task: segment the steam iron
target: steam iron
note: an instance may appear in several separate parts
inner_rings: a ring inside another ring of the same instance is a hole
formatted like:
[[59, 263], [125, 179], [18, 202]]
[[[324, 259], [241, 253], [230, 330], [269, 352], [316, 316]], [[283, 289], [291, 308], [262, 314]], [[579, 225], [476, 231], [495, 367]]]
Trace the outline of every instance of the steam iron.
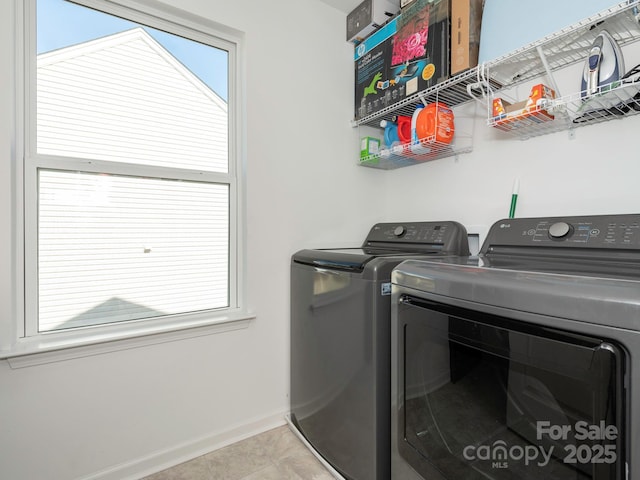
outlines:
[[623, 55], [621, 50], [615, 40], [607, 31], [603, 30], [597, 36], [590, 47], [583, 71], [581, 87], [581, 96], [582, 102], [578, 110], [579, 117], [574, 119], [574, 123], [584, 123], [599, 117], [613, 115], [624, 115], [629, 109], [625, 102], [626, 98], [621, 98], [621, 93], [614, 90], [621, 85], [625, 70]]
[[624, 65], [624, 61], [621, 49], [613, 38], [607, 31], [603, 30], [595, 39], [590, 48], [588, 56], [585, 65], [582, 81], [582, 98], [605, 92], [619, 85], [619, 82], [625, 71]]

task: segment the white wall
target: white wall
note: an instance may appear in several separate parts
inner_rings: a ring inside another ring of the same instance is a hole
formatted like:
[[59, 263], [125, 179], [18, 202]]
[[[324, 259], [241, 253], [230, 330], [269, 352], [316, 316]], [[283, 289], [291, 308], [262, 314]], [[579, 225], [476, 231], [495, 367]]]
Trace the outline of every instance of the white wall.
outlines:
[[567, 131], [523, 141], [504, 136], [502, 132], [492, 132], [484, 124], [484, 118], [477, 122], [473, 153], [441, 160], [391, 172], [388, 176], [388, 190], [394, 191], [394, 206], [388, 209], [389, 216], [397, 216], [399, 211], [404, 211], [403, 217], [410, 220], [445, 218], [457, 219], [467, 225], [490, 225], [508, 215], [514, 178], [521, 179], [516, 216], [551, 216], [626, 213], [640, 213], [640, 192], [638, 188], [640, 165], [634, 137], [640, 126], [640, 116], [577, 129], [574, 139], [570, 139]]
[[[298, 248], [346, 242], [360, 243], [371, 223], [384, 218], [385, 212], [377, 200], [379, 173], [357, 167], [352, 156], [358, 134], [348, 126], [352, 110], [352, 49], [343, 41], [344, 13], [313, 0], [273, 0], [265, 3], [251, 0], [165, 0], [175, 6], [246, 32], [247, 169], [248, 275], [250, 301], [258, 317], [247, 329], [15, 370], [0, 361], [0, 477], [13, 480], [95, 478], [122, 479], [133, 473], [221, 444], [283, 422], [288, 406], [288, 284], [290, 255]], [[11, 149], [12, 111], [11, 70], [0, 69], [0, 208], [0, 322], [12, 322], [12, 300], [15, 290], [11, 276]], [[0, 2], [0, 62], [11, 65], [12, 2]]]
[[[640, 175], [640, 165], [635, 137], [640, 126], [640, 116], [632, 117], [576, 128], [572, 139], [568, 131], [522, 140], [487, 126], [486, 109], [478, 103], [464, 104], [455, 111], [467, 114], [476, 109], [473, 149], [471, 153], [387, 172], [387, 189], [394, 192], [394, 206], [389, 206], [388, 215], [393, 216], [404, 210], [408, 219], [439, 218], [456, 219], [467, 225], [485, 225], [489, 227], [498, 220], [508, 216], [514, 178], [520, 178], [520, 186], [516, 217], [633, 213], [640, 213], [640, 194], [637, 180]], [[561, 95], [571, 95], [579, 93], [583, 64], [576, 64], [558, 72], [555, 76]], [[531, 85], [537, 83], [549, 83], [549, 79], [544, 77], [499, 94], [522, 100], [528, 97]], [[640, 62], [640, 44], [636, 43], [624, 49], [627, 70]]]
[[[375, 221], [457, 219], [468, 225], [489, 224], [507, 215], [513, 178], [522, 179], [517, 215], [543, 215], [640, 211], [636, 182], [640, 168], [633, 139], [640, 117], [578, 130], [573, 141], [565, 132], [523, 142], [497, 136], [478, 118], [473, 153], [394, 171], [380, 171], [356, 166], [357, 131], [348, 126], [353, 113], [352, 50], [343, 40], [345, 14], [312, 0], [235, 0], [164, 0], [186, 10], [246, 32], [248, 277], [250, 298], [258, 317], [248, 329], [15, 370], [0, 362], [0, 477], [14, 480], [92, 478], [120, 478], [231, 440], [281, 422], [288, 405], [289, 256], [298, 248], [358, 244]], [[0, 176], [0, 322], [11, 322], [15, 287], [11, 276], [12, 240], [11, 169], [12, 94], [9, 69], [0, 69]], [[8, 2], [0, 2], [0, 60], [7, 66], [11, 61], [11, 31], [13, 23]]]

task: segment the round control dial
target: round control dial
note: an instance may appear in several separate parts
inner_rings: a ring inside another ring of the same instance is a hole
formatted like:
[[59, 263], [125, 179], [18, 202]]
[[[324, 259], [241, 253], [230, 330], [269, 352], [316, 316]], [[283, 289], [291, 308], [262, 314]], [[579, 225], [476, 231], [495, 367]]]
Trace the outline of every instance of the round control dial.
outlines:
[[565, 222], [558, 222], [553, 224], [549, 228], [549, 236], [552, 238], [558, 239], [562, 238], [566, 236], [570, 233], [572, 229], [571, 225]]
[[396, 228], [395, 226], [394, 232], [393, 232], [395, 236], [399, 237], [405, 234], [406, 232], [406, 230], [404, 226], [397, 226]]

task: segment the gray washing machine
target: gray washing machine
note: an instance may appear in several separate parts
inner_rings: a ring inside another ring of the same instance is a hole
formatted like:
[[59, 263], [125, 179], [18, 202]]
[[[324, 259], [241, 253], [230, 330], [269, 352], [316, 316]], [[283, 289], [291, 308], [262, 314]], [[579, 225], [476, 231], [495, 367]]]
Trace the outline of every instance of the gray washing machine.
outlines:
[[361, 248], [312, 250], [301, 250], [291, 257], [291, 421], [316, 451], [345, 478], [356, 480], [390, 480], [390, 345], [391, 271], [398, 263], [411, 258], [428, 258], [434, 256], [468, 254], [468, 240], [465, 228], [459, 222], [384, 223], [373, 225]]
[[392, 291], [392, 479], [397, 480], [498, 480], [516, 478], [524, 480], [640, 480], [640, 256], [640, 215], [608, 215], [600, 216], [506, 219], [493, 225], [478, 256], [405, 261], [394, 270]]

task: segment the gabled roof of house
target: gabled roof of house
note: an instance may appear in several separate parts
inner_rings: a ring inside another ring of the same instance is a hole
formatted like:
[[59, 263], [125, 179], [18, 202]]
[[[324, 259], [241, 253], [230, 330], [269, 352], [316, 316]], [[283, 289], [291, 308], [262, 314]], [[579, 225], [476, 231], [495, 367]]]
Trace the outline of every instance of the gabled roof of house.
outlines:
[[43, 67], [77, 58], [86, 55], [93, 54], [112, 47], [141, 40], [151, 49], [155, 52], [166, 62], [221, 108], [227, 111], [227, 103], [189, 69], [177, 59], [141, 27], [137, 27], [132, 29], [96, 39], [38, 55], [38, 67]]

